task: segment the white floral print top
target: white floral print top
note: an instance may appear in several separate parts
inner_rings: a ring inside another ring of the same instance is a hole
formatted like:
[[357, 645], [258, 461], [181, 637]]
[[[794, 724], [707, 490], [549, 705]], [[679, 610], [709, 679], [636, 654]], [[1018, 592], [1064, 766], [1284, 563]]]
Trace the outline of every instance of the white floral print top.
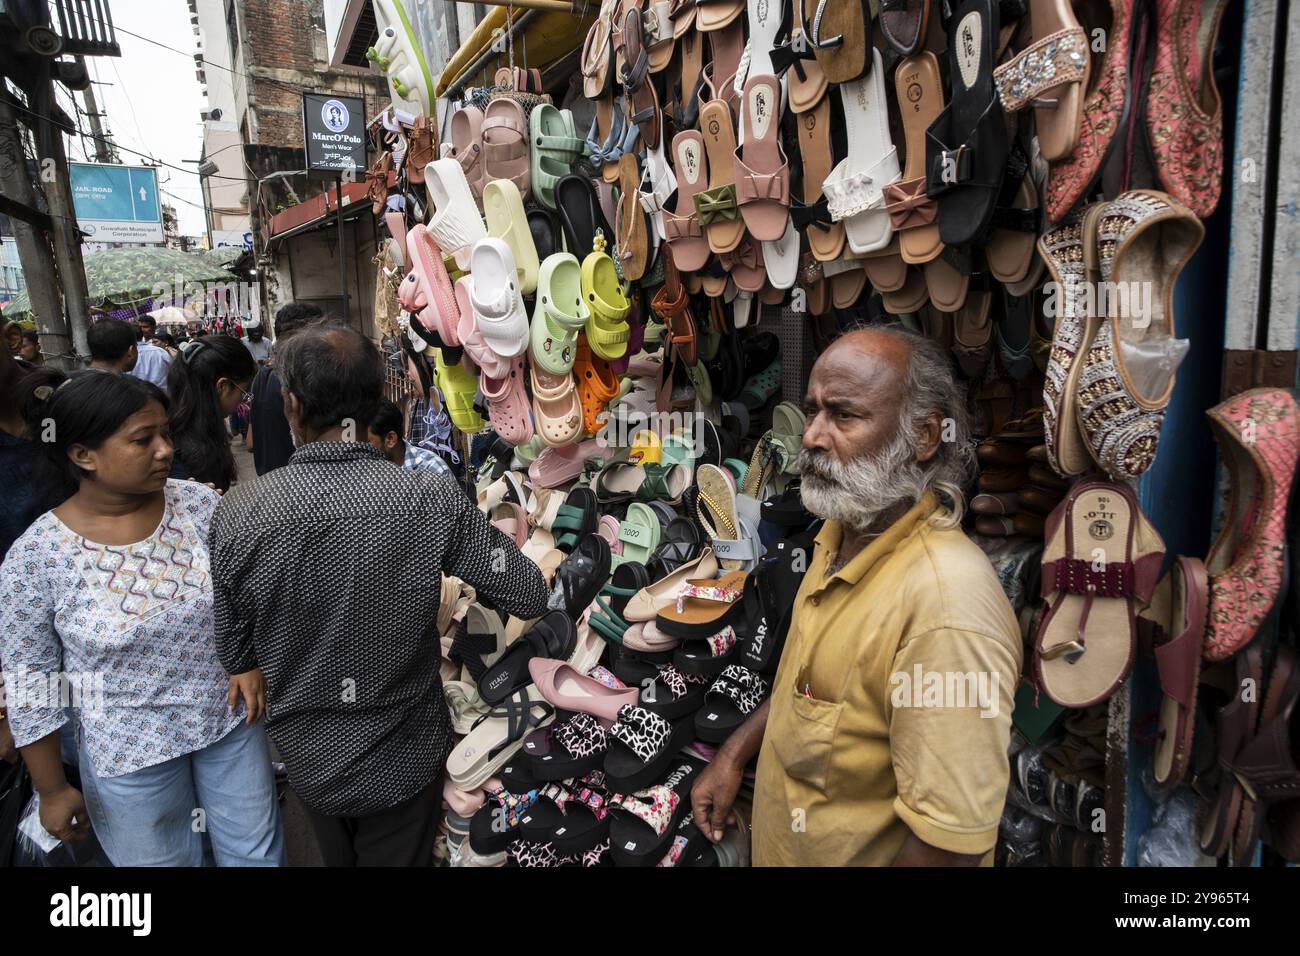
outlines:
[[[9, 722], [17, 746], [26, 746], [59, 729], [68, 720], [60, 703], [71, 703], [77, 712], [96, 774], [119, 776], [194, 752], [224, 737], [242, 718], [242, 704], [235, 714], [226, 714], [227, 677], [215, 653], [207, 536], [209, 523], [220, 496], [202, 484], [169, 479], [165, 489], [165, 510], [159, 526], [148, 539], [126, 546], [102, 546], [77, 535], [49, 511], [39, 517], [15, 543], [0, 566], [0, 667], [4, 669]], [[62, 699], [48, 692], [61, 673], [82, 692]]]

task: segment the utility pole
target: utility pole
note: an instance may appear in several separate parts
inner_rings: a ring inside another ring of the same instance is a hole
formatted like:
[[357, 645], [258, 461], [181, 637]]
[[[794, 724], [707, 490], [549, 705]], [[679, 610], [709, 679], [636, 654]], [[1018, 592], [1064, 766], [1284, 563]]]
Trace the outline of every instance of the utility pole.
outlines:
[[[50, 177], [42, 180], [52, 222], [52, 242], [63, 293], [68, 326], [76, 352], [84, 357], [89, 355], [87, 336], [89, 321], [88, 297], [85, 272], [81, 249], [82, 236], [77, 226], [72, 200], [67, 160], [62, 137], [63, 129], [51, 120], [42, 118], [35, 123], [38, 155], [44, 169], [46, 160], [50, 161]], [[47, 74], [35, 79], [30, 88], [33, 110], [38, 117], [53, 117], [57, 108], [52, 77]]]
[[[101, 122], [101, 116], [106, 115], [100, 113], [94, 91], [94, 82], [90, 81], [83, 92], [87, 116], [89, 120], [94, 140], [94, 153], [96, 162], [105, 164], [110, 163], [120, 163], [120, 159], [105, 135]], [[77, 61], [85, 68], [85, 62], [84, 57], [77, 57]]]
[[[72, 357], [71, 341], [58, 290], [58, 274], [45, 230], [36, 222], [27, 221], [12, 214], [10, 219], [24, 274], [31, 308], [41, 336], [41, 346], [51, 365], [65, 369], [75, 369], [79, 365]], [[33, 211], [37, 209], [37, 194], [28, 176], [27, 159], [20, 136], [16, 116], [6, 94], [0, 93], [0, 192]]]

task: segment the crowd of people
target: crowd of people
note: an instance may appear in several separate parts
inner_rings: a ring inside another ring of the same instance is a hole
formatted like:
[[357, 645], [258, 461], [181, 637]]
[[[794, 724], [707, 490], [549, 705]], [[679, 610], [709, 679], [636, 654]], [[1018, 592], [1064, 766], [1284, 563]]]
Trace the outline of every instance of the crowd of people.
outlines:
[[[58, 839], [75, 843], [92, 831], [114, 865], [283, 865], [285, 850], [268, 734], [305, 806], [327, 865], [430, 865], [452, 737], [439, 671], [439, 574], [453, 575], [475, 588], [481, 603], [528, 621], [546, 613], [549, 592], [539, 567], [490, 522], [441, 460], [405, 440], [401, 409], [384, 399], [384, 363], [374, 342], [297, 304], [277, 314], [274, 352], [264, 363], [235, 338], [205, 335], [142, 370], [146, 345], [128, 324], [104, 319], [90, 329], [91, 368], [71, 374], [23, 367], [11, 353], [0, 356], [0, 466], [10, 491], [0, 523], [0, 659], [10, 696], [0, 727], [0, 758], [25, 760], [40, 798], [40, 823]], [[961, 485], [969, 470], [959, 443], [941, 441], [941, 424], [965, 419], [946, 364], [919, 335], [879, 328], [846, 335], [819, 359], [810, 380], [801, 466], [808, 509], [825, 519], [785, 651], [804, 686], [841, 684], [837, 727], [804, 720], [807, 702], [775, 694], [728, 741], [694, 787], [691, 800], [702, 831], [721, 839], [746, 765], [758, 756], [753, 858], [758, 865], [847, 862], [976, 864], [990, 856], [1006, 785], [1010, 700], [991, 721], [967, 711], [888, 713], [873, 689], [900, 655], [930, 669], [996, 671], [1008, 696], [1020, 666], [1016, 621], [988, 561], [960, 531]], [[56, 672], [102, 675], [94, 707], [35, 699], [17, 691]], [[241, 401], [250, 403], [249, 429], [258, 477], [237, 474], [224, 421]], [[847, 616], [870, 622], [870, 634], [826, 644], [829, 622]], [[879, 589], [909, 595], [894, 614], [868, 612]], [[810, 783], [802, 763], [810, 752], [823, 762], [824, 785]], [[788, 833], [794, 811], [809, 815], [803, 830]], [[878, 649], [873, 667], [860, 666], [866, 646]]]

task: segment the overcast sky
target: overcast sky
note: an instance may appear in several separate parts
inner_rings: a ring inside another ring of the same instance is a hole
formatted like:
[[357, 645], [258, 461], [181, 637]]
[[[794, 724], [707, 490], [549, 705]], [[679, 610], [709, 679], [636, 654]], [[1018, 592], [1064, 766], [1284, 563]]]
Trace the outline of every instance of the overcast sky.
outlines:
[[[197, 48], [186, 0], [111, 0], [111, 10], [123, 56], [87, 58], [101, 111], [107, 112], [106, 127], [121, 150], [122, 163], [139, 165], [144, 159], [126, 150], [136, 150], [184, 170], [159, 168], [159, 181], [164, 200], [177, 208], [181, 234], [197, 236], [207, 234], [196, 164], [182, 162], [199, 157], [202, 146], [202, 122], [199, 114], [207, 107], [196, 76], [192, 54]], [[82, 158], [82, 143], [74, 140], [69, 147], [70, 158]], [[129, 34], [137, 34], [182, 52], [174, 52]], [[84, 145], [93, 161], [93, 146], [88, 139]], [[81, 119], [82, 128], [89, 129], [86, 119]], [[78, 103], [85, 107], [81, 94], [77, 94]], [[60, 96], [61, 101], [67, 108], [67, 96]]]

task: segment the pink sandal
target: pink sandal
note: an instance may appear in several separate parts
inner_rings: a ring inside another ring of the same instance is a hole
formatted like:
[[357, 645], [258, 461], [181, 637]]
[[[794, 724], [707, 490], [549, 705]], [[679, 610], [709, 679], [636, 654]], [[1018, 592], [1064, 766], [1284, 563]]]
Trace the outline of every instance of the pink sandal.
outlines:
[[708, 188], [707, 166], [702, 134], [694, 129], [677, 133], [672, 142], [672, 153], [678, 187], [665, 203], [662, 213], [665, 240], [671, 250], [674, 263], [680, 271], [693, 272], [703, 268], [711, 251], [705, 238], [694, 203], [694, 195]]
[[462, 168], [476, 203], [481, 207], [482, 190], [486, 180], [483, 162], [483, 133], [484, 113], [476, 107], [468, 106], [452, 114], [450, 134], [452, 142], [448, 157], [456, 160]]
[[482, 125], [484, 183], [499, 179], [511, 180], [517, 187], [523, 202], [528, 202], [530, 194], [530, 163], [528, 126], [523, 107], [513, 99], [498, 99], [489, 102]]
[[508, 375], [511, 366], [509, 360], [501, 357], [486, 342], [478, 328], [470, 297], [471, 277], [466, 275], [456, 280], [454, 290], [460, 316], [457, 330], [460, 341], [466, 352], [482, 373], [490, 378], [497, 379]]
[[789, 173], [788, 164], [780, 143], [780, 84], [774, 76], [750, 76], [745, 85], [740, 109], [744, 143], [736, 152], [736, 200], [747, 229], [754, 238], [761, 241], [778, 241], [784, 234], [789, 215]]
[[437, 333], [444, 346], [455, 347], [461, 345], [458, 331], [459, 311], [451, 281], [444, 264], [442, 251], [422, 223], [411, 228], [407, 236], [407, 248], [413, 267], [399, 288], [399, 303], [414, 315], [426, 331]]
[[537, 430], [546, 445], [555, 447], [571, 444], [581, 436], [582, 416], [581, 407], [572, 373], [568, 372], [557, 375], [544, 371], [533, 365], [530, 370], [532, 382], [533, 409]]

